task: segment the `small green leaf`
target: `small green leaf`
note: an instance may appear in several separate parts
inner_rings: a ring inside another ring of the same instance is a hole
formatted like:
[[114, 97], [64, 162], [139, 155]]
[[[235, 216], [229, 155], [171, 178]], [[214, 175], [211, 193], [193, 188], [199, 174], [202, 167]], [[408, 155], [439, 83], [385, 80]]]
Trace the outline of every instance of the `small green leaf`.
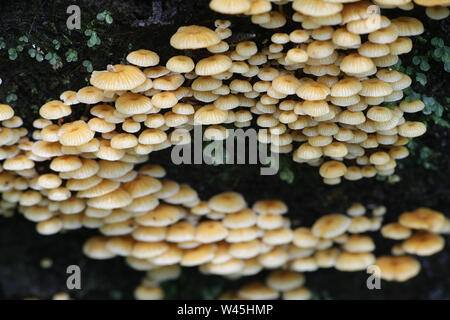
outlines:
[[16, 94], [12, 93], [8, 94], [6, 98], [6, 102], [9, 103], [16, 101], [17, 101], [18, 98]]
[[108, 14], [107, 16], [106, 14], [105, 20], [107, 24], [112, 24], [113, 22], [113, 18], [112, 16]]
[[416, 76], [416, 81], [417, 81], [423, 86], [425, 86], [427, 83], [427, 78], [425, 74], [421, 73], [417, 73]]
[[106, 14], [103, 12], [102, 13], [98, 13], [96, 17], [96, 19], [100, 21], [104, 21], [105, 19]]
[[54, 55], [50, 52], [49, 52], [45, 55], [45, 59], [48, 60], [50, 60], [53, 56]]
[[17, 49], [11, 48], [9, 50], [8, 48], [9, 59], [11, 60], [15, 60], [18, 56], [18, 54], [16, 50]]
[[421, 62], [421, 58], [418, 56], [414, 56], [412, 60], [413, 64], [415, 65], [419, 65]]
[[281, 170], [280, 174], [280, 178], [281, 180], [286, 182], [290, 184], [294, 182], [295, 176], [291, 169], [287, 168], [285, 168]]
[[429, 71], [431, 68], [430, 64], [427, 62], [429, 61], [423, 60], [420, 65], [420, 69], [423, 71]]
[[36, 54], [36, 50], [33, 48], [32, 48], [28, 50], [28, 54], [29, 54], [31, 58], [35, 58]]
[[434, 50], [433, 53], [435, 57], [439, 59], [443, 57], [445, 54], [445, 50], [442, 48], [438, 48]]
[[444, 40], [442, 38], [434, 37], [433, 39], [432, 37], [431, 44], [434, 46], [440, 48], [444, 47]]
[[36, 59], [38, 62], [42, 62], [44, 59], [43, 55], [39, 53], [36, 54]]

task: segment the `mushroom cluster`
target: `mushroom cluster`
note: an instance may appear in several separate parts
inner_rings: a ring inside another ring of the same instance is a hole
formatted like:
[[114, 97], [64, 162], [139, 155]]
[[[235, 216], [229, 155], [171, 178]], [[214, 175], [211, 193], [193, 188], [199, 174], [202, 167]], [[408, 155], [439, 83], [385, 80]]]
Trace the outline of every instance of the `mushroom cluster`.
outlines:
[[[248, 209], [242, 196], [232, 191], [213, 196], [208, 202], [201, 202], [196, 206], [186, 210], [185, 216], [161, 228], [160, 217], [142, 226], [142, 221], [149, 221], [149, 217], [135, 219], [137, 226], [130, 235], [95, 237], [87, 241], [83, 251], [90, 257], [100, 259], [126, 255], [126, 263], [136, 270], [147, 271], [140, 286], [136, 288], [135, 295], [137, 299], [161, 299], [164, 294], [160, 286], [161, 282], [178, 278], [181, 273], [181, 267], [198, 267], [201, 273], [207, 275], [219, 275], [232, 279], [255, 275], [264, 270], [274, 270], [267, 278], [265, 284], [252, 282], [231, 295], [227, 293], [222, 298], [263, 299], [309, 299], [310, 291], [304, 286], [305, 274], [325, 268], [332, 268], [344, 272], [366, 271], [368, 267], [378, 267], [376, 276], [387, 281], [404, 282], [414, 277], [420, 272], [420, 263], [413, 255], [428, 256], [443, 250], [445, 241], [441, 234], [450, 234], [450, 221], [437, 211], [424, 208], [400, 215], [399, 223], [382, 224], [387, 209], [383, 206], [371, 206], [371, 211], [358, 202], [346, 209], [346, 214], [330, 214], [320, 217], [310, 226], [291, 226], [291, 221], [286, 217], [287, 207], [281, 200], [259, 200]], [[405, 241], [399, 246], [394, 246], [391, 255], [376, 257], [374, 253], [377, 239], [374, 233], [381, 230], [382, 237]], [[421, 230], [412, 235], [411, 229]], [[152, 217], [160, 211], [156, 210], [151, 213]]]
[[[231, 80], [228, 84], [232, 95], [244, 96], [244, 100], [252, 99], [247, 118], [256, 117], [256, 123], [261, 129], [259, 138], [261, 142], [270, 143], [272, 152], [287, 153], [295, 149], [293, 156], [294, 161], [321, 167], [319, 171], [326, 184], [338, 184], [342, 179], [356, 180], [377, 175], [392, 175], [396, 166], [396, 161], [408, 156], [408, 150], [405, 146], [409, 139], [424, 134], [426, 129], [423, 123], [405, 120], [405, 114], [421, 111], [425, 105], [420, 101], [400, 101], [403, 97], [403, 90], [410, 86], [411, 80], [408, 76], [390, 68], [397, 63], [399, 55], [409, 52], [413, 48], [409, 37], [422, 34], [423, 24], [415, 18], [401, 17], [390, 20], [376, 9], [401, 7], [405, 11], [413, 8], [412, 1], [349, 1], [305, 0], [285, 1], [215, 0], [210, 2], [211, 9], [224, 14], [243, 14], [251, 16], [251, 21], [264, 28], [276, 31], [262, 44], [246, 41], [231, 45], [223, 43], [225, 36], [230, 36], [229, 23], [216, 22], [216, 32], [220, 32], [222, 41], [213, 48], [222, 47], [231, 60], [231, 68], [226, 72]], [[221, 94], [212, 104], [223, 110]], [[213, 53], [223, 55], [224, 51], [207, 49]], [[393, 107], [383, 106], [386, 102], [398, 104]], [[429, 5], [449, 5], [443, 1]], [[278, 5], [278, 11], [272, 10], [272, 3]], [[207, 76], [218, 77], [210, 71]], [[291, 6], [293, 14], [287, 14]], [[246, 103], [238, 107], [248, 107]]]
[[[0, 185], [2, 214], [10, 215], [17, 209], [26, 219], [36, 222], [37, 231], [44, 235], [85, 227], [99, 230], [103, 235], [89, 240], [82, 249], [90, 258], [101, 259], [123, 256], [132, 268], [150, 272], [142, 285], [136, 291], [136, 297], [162, 297], [162, 292], [156, 284], [179, 274], [179, 266], [198, 266], [203, 273], [237, 277], [255, 274], [264, 269], [285, 269], [290, 271], [276, 271], [268, 281], [271, 290], [287, 292], [279, 282], [286, 277], [296, 277], [300, 287], [301, 272], [333, 267], [341, 271], [363, 270], [377, 261], [372, 252], [375, 246], [371, 238], [360, 233], [379, 230], [385, 209], [376, 208], [371, 217], [364, 216], [365, 207], [349, 210], [348, 215], [333, 214], [322, 217], [310, 228], [291, 228], [290, 220], [284, 216], [288, 207], [280, 200], [257, 201], [250, 210], [242, 195], [232, 192], [217, 195], [205, 203], [190, 186], [165, 178], [165, 168], [147, 163], [151, 152], [191, 142], [190, 132], [195, 125], [205, 126], [204, 137], [209, 140], [226, 140], [230, 126], [241, 128], [256, 126], [259, 130], [258, 141], [269, 144], [274, 153], [293, 153], [293, 161], [320, 167], [319, 173], [327, 184], [338, 184], [342, 178], [350, 180], [393, 174], [397, 160], [408, 156], [407, 140], [424, 134], [426, 129], [423, 123], [405, 120], [405, 114], [421, 111], [425, 105], [420, 101], [400, 101], [411, 80], [408, 76], [390, 68], [398, 61], [398, 56], [413, 49], [410, 37], [423, 33], [423, 25], [416, 18], [402, 17], [391, 20], [373, 11], [373, 3], [385, 8], [411, 9], [412, 2], [407, 0], [348, 1], [321, 0], [270, 1], [266, 0], [212, 0], [209, 7], [221, 13], [250, 15], [252, 22], [275, 32], [260, 44], [249, 40], [233, 43], [230, 20], [215, 20], [215, 30], [196, 25], [180, 27], [169, 43], [184, 54], [168, 58], [163, 65], [155, 52], [143, 49], [129, 53], [126, 59], [129, 64], [108, 65], [105, 71], [93, 71], [88, 87], [61, 93], [60, 99], [47, 102], [39, 110], [40, 117], [33, 122], [34, 131], [29, 136], [21, 120], [8, 105], [0, 104]], [[421, 255], [432, 254], [442, 249], [443, 239], [435, 233], [448, 232], [448, 220], [424, 208], [398, 221], [400, 225], [384, 226], [383, 235], [405, 240], [396, 252]], [[382, 259], [379, 267], [395, 274], [385, 279], [403, 281], [417, 274], [421, 267], [415, 259], [395, 256]], [[239, 296], [250, 299], [258, 290], [258, 285], [250, 285]], [[447, 8], [433, 8], [428, 11], [444, 16]], [[394, 107], [382, 106], [386, 102], [400, 102]], [[432, 5], [449, 5], [444, 1], [434, 0]], [[410, 228], [422, 230], [411, 236]], [[272, 11], [272, 4], [278, 5], [278, 11]], [[289, 31], [287, 25], [299, 26]], [[397, 268], [410, 263], [411, 268]], [[301, 293], [294, 293], [289, 297], [299, 297]]]

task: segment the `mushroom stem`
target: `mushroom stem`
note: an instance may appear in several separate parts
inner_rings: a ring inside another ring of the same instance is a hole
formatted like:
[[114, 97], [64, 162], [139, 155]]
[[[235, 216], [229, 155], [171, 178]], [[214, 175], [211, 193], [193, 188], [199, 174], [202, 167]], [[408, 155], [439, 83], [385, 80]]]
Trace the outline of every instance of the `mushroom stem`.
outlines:
[[283, 14], [284, 14], [283, 5], [278, 5], [278, 11]]

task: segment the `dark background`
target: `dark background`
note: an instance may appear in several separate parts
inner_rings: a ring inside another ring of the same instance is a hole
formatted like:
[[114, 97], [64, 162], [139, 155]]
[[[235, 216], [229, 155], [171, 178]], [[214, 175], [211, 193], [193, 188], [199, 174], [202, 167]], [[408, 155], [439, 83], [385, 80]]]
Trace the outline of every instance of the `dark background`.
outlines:
[[[151, 1], [29, 1], [0, 2], [0, 35], [6, 46], [0, 52], [0, 102], [8, 102], [25, 121], [29, 129], [40, 105], [50, 99], [58, 98], [62, 91], [70, 89], [75, 90], [86, 85], [89, 74], [86, 61], [90, 62], [94, 70], [102, 70], [107, 64], [123, 62], [127, 52], [141, 48], [150, 49], [159, 53], [164, 64], [169, 56], [177, 54], [168, 44], [169, 38], [180, 25], [200, 24], [212, 27], [214, 20], [221, 16], [209, 11], [207, 0], [187, 1], [183, 0]], [[448, 213], [450, 205], [449, 129], [436, 124], [426, 115], [411, 116], [428, 122], [428, 133], [414, 141], [411, 157], [401, 161], [396, 171], [402, 180], [398, 183], [392, 183], [385, 179], [366, 179], [354, 182], [345, 181], [337, 186], [327, 186], [322, 183], [316, 168], [291, 162], [291, 156], [283, 156], [280, 176], [260, 176], [258, 166], [215, 166], [197, 165], [175, 166], [171, 164], [169, 151], [152, 153], [150, 159], [165, 166], [169, 177], [192, 185], [204, 200], [219, 192], [232, 189], [243, 193], [249, 203], [264, 198], [280, 198], [290, 206], [289, 215], [294, 222], [309, 225], [322, 214], [344, 211], [351, 203], [382, 204], [388, 208], [387, 221], [395, 221], [401, 212], [425, 206]], [[36, 234], [33, 224], [17, 214], [10, 218], [0, 217], [0, 299], [12, 299], [29, 297], [50, 298], [54, 293], [65, 290], [67, 265], [76, 264], [82, 268], [82, 290], [69, 292], [75, 299], [130, 299], [143, 274], [128, 268], [120, 258], [104, 261], [94, 261], [83, 256], [81, 252], [82, 243], [95, 231], [81, 230], [45, 237]], [[450, 259], [448, 245], [443, 251], [431, 257], [421, 258], [422, 270], [419, 276], [405, 283], [382, 283], [382, 290], [369, 291], [366, 287], [367, 275], [362, 272], [346, 273], [330, 270], [323, 270], [307, 275], [307, 286], [313, 290], [315, 299], [450, 299]], [[214, 298], [225, 289], [239, 286], [243, 281], [226, 281], [219, 277], [205, 277], [193, 269], [184, 269], [181, 279], [164, 284], [167, 298]], [[405, 15], [418, 17], [424, 23], [426, 31], [421, 37], [426, 42], [414, 40], [415, 50], [406, 57], [402, 57], [403, 65], [410, 65], [413, 56], [427, 54], [432, 37], [441, 37], [448, 46], [449, 21], [432, 21], [425, 16], [423, 7], [410, 12], [390, 10], [385, 13], [391, 16]], [[428, 81], [425, 87], [416, 83], [412, 86], [416, 92], [433, 97], [446, 108], [441, 119], [448, 120], [449, 75], [439, 63], [431, 62], [431, 70], [427, 73]], [[248, 18], [232, 18], [233, 42], [249, 39], [259, 40], [267, 37], [267, 31], [249, 23]], [[81, 6], [82, 31], [68, 31], [66, 25], [66, 9], [71, 3]], [[60, 59], [38, 61], [27, 53], [33, 42], [45, 53], [56, 54]], [[375, 234], [377, 246], [376, 254], [387, 254], [394, 243]], [[100, 44], [92, 46], [86, 45], [90, 37], [84, 34], [87, 29], [95, 31], [101, 40]], [[111, 24], [96, 19], [97, 13], [108, 10], [114, 20]], [[21, 45], [25, 48], [13, 61], [7, 50]], [[45, 257], [53, 259], [53, 266], [48, 269], [41, 269], [40, 260]], [[70, 49], [77, 51], [77, 61], [68, 62], [65, 53]], [[26, 34], [29, 42], [18, 40]], [[56, 50], [54, 40], [61, 44]]]

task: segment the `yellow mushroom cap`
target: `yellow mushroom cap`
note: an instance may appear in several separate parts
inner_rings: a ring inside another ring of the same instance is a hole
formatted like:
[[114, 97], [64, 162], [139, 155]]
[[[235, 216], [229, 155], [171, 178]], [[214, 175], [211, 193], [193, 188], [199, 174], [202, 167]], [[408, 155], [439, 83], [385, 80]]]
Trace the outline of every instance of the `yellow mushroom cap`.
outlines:
[[419, 261], [412, 257], [406, 256], [383, 256], [378, 258], [377, 258], [374, 265], [380, 268], [381, 272], [379, 276], [383, 279], [387, 281], [391, 281], [402, 282], [406, 281], [416, 276], [419, 272], [421, 268]]
[[224, 123], [226, 120], [228, 116], [227, 112], [218, 108], [217, 108], [213, 105], [209, 104], [211, 105], [206, 105], [200, 108], [195, 112], [194, 117], [194, 123], [198, 124], [207, 125], [217, 124]]
[[134, 296], [136, 300], [162, 300], [164, 296], [164, 292], [163, 291], [159, 286], [155, 286], [139, 285], [134, 291]]
[[337, 258], [335, 264], [335, 268], [340, 271], [355, 271], [364, 270], [375, 262], [375, 257], [372, 253], [364, 252], [352, 253], [343, 251]]
[[383, 226], [381, 230], [381, 234], [386, 238], [390, 239], [401, 240], [406, 239], [410, 237], [412, 233], [410, 229], [397, 223], [391, 223]]
[[4, 104], [0, 104], [0, 121], [4, 121], [10, 119], [14, 116], [14, 110], [8, 105]]
[[422, 135], [426, 132], [426, 128], [425, 124], [421, 122], [407, 121], [398, 127], [398, 131], [399, 135], [409, 138], [417, 137]]
[[362, 56], [356, 53], [355, 53], [347, 55], [347, 56], [341, 61], [340, 68], [343, 72], [350, 74], [359, 74], [367, 72], [375, 68], [375, 66], [373, 62], [370, 58]]
[[325, 249], [316, 251], [314, 255], [314, 258], [316, 263], [319, 268], [329, 268], [334, 267], [336, 260], [340, 253], [340, 250], [337, 248], [328, 248], [330, 249]]
[[60, 136], [59, 141], [63, 146], [79, 146], [83, 144], [88, 143], [94, 136], [95, 132], [90, 129], [87, 123], [81, 120], [78, 120], [73, 122], [64, 124], [60, 127], [58, 134]]
[[257, 220], [257, 215], [252, 210], [248, 209], [244, 209], [242, 210], [228, 214], [223, 218], [222, 222], [224, 226], [230, 229], [246, 228], [255, 225], [255, 224]]
[[232, 67], [232, 60], [228, 56], [221, 54], [217, 54], [203, 59], [197, 62], [195, 69], [196, 74], [201, 76], [216, 75], [226, 71]]
[[226, 238], [228, 234], [228, 229], [224, 227], [220, 221], [205, 221], [200, 223], [197, 227], [195, 236], [195, 240], [202, 243], [211, 243], [220, 241]]
[[267, 276], [266, 280], [266, 284], [271, 288], [278, 291], [286, 291], [295, 289], [302, 286], [305, 281], [305, 276], [301, 273], [291, 271], [287, 270], [277, 270], [272, 272]]
[[280, 215], [285, 214], [288, 210], [287, 205], [283, 202], [279, 200], [271, 199], [269, 200], [262, 200], [258, 201], [253, 205], [252, 209], [257, 213], [261, 215], [270, 214], [276, 215]]
[[141, 49], [131, 52], [127, 55], [126, 60], [130, 63], [137, 66], [144, 67], [149, 67], [158, 65], [160, 60], [159, 56], [155, 52], [148, 50], [142, 49]]
[[432, 7], [427, 7], [426, 10], [426, 15], [432, 19], [435, 20], [442, 20], [448, 17], [450, 13], [450, 11], [447, 7], [441, 6], [436, 6]]
[[170, 42], [171, 46], [177, 49], [183, 50], [186, 49], [197, 49], [209, 47], [217, 44], [220, 42], [220, 38], [218, 34], [211, 30], [202, 26], [193, 25], [189, 26], [184, 26], [179, 28], [175, 34], [171, 37]]
[[214, 258], [215, 253], [217, 249], [217, 245], [213, 243], [209, 244], [204, 244], [199, 246], [195, 248], [185, 250], [180, 264], [183, 266], [193, 266], [200, 265], [206, 263], [210, 261]]
[[296, 92], [297, 95], [301, 98], [305, 100], [324, 100], [330, 92], [330, 89], [325, 85], [319, 82], [309, 81], [299, 86]]
[[147, 212], [147, 213], [136, 218], [136, 222], [140, 225], [145, 226], [151, 226], [156, 227], [167, 226], [176, 223], [183, 215], [183, 211], [177, 206], [161, 204], [156, 208]]
[[102, 196], [89, 199], [86, 204], [94, 208], [105, 209], [113, 209], [128, 206], [132, 201], [132, 197], [124, 190], [119, 188], [114, 191]]
[[214, 11], [224, 14], [241, 14], [245, 13], [250, 10], [252, 1], [248, 0], [211, 0], [209, 4], [209, 7]]
[[95, 104], [103, 100], [104, 96], [103, 91], [95, 87], [91, 86], [87, 86], [83, 88], [82, 88], [76, 93], [76, 97], [79, 102], [87, 104]]
[[343, 245], [343, 249], [349, 252], [370, 252], [374, 250], [375, 248], [375, 244], [372, 239], [368, 236], [362, 235], [351, 235], [348, 239]]
[[333, 160], [325, 162], [321, 166], [319, 172], [322, 177], [328, 179], [343, 177], [347, 170], [346, 165], [341, 162]]
[[215, 211], [226, 213], [231, 213], [239, 211], [245, 208], [247, 205], [243, 197], [239, 193], [233, 192], [225, 192], [212, 197], [208, 202], [210, 208]]
[[442, 250], [445, 245], [445, 241], [443, 237], [439, 235], [422, 231], [414, 234], [408, 239], [403, 242], [402, 247], [407, 253], [411, 254], [415, 254], [421, 256], [427, 256], [432, 255]]
[[282, 299], [285, 300], [307, 300], [311, 299], [312, 295], [311, 291], [307, 288], [305, 287], [301, 287], [299, 288], [298, 288], [282, 292]]
[[48, 102], [40, 107], [39, 112], [40, 116], [45, 119], [54, 120], [62, 118], [67, 116], [71, 114], [72, 110], [71, 110], [70, 106], [66, 105], [62, 102], [57, 100], [55, 100]]
[[292, 7], [295, 10], [305, 15], [315, 17], [329, 16], [335, 14], [339, 13], [343, 8], [342, 3], [338, 3], [328, 2], [321, 0], [294, 0]]
[[406, 212], [400, 215], [399, 219], [399, 223], [405, 227], [414, 229], [427, 230], [433, 232], [437, 232], [441, 229], [445, 222], [445, 218], [443, 214], [437, 211], [431, 209], [425, 208], [420, 208], [416, 210], [411, 212]]
[[103, 90], [113, 91], [120, 90], [131, 90], [135, 88], [145, 82], [146, 78], [145, 74], [141, 70], [134, 66], [118, 65], [108, 66], [108, 71], [94, 71], [91, 76], [90, 81], [91, 84], [96, 87]]
[[184, 56], [174, 56], [169, 59], [166, 64], [167, 69], [173, 72], [184, 73], [188, 73], [192, 71], [194, 69], [195, 65], [193, 61], [190, 57]]
[[84, 244], [83, 249], [83, 253], [90, 258], [100, 260], [113, 258], [115, 255], [107, 249], [107, 243], [108, 239], [107, 237], [103, 237], [97, 236], [98, 237], [93, 237], [91, 238]]
[[279, 292], [261, 283], [257, 282], [253, 282], [251, 283], [246, 285], [239, 289], [238, 294], [241, 297], [245, 299], [254, 300], [272, 300], [277, 299], [279, 296]]
[[394, 24], [397, 28], [399, 37], [400, 36], [406, 36], [406, 37], [419, 35], [423, 33], [424, 31], [424, 27], [422, 23], [418, 19], [411, 17], [399, 17], [391, 20], [392, 24]]
[[350, 219], [344, 215], [340, 214], [330, 214], [322, 217], [317, 220], [312, 227], [311, 231], [314, 236], [327, 239], [333, 238], [338, 236], [346, 232], [349, 227], [351, 223], [351, 219]]
[[119, 97], [115, 102], [116, 110], [126, 115], [144, 114], [149, 112], [153, 107], [151, 99], [143, 95], [138, 94], [130, 92], [127, 92]]
[[319, 241], [319, 238], [314, 235], [311, 230], [311, 229], [305, 227], [301, 227], [294, 230], [293, 236], [293, 240], [292, 242], [297, 246], [303, 248], [315, 248]]

